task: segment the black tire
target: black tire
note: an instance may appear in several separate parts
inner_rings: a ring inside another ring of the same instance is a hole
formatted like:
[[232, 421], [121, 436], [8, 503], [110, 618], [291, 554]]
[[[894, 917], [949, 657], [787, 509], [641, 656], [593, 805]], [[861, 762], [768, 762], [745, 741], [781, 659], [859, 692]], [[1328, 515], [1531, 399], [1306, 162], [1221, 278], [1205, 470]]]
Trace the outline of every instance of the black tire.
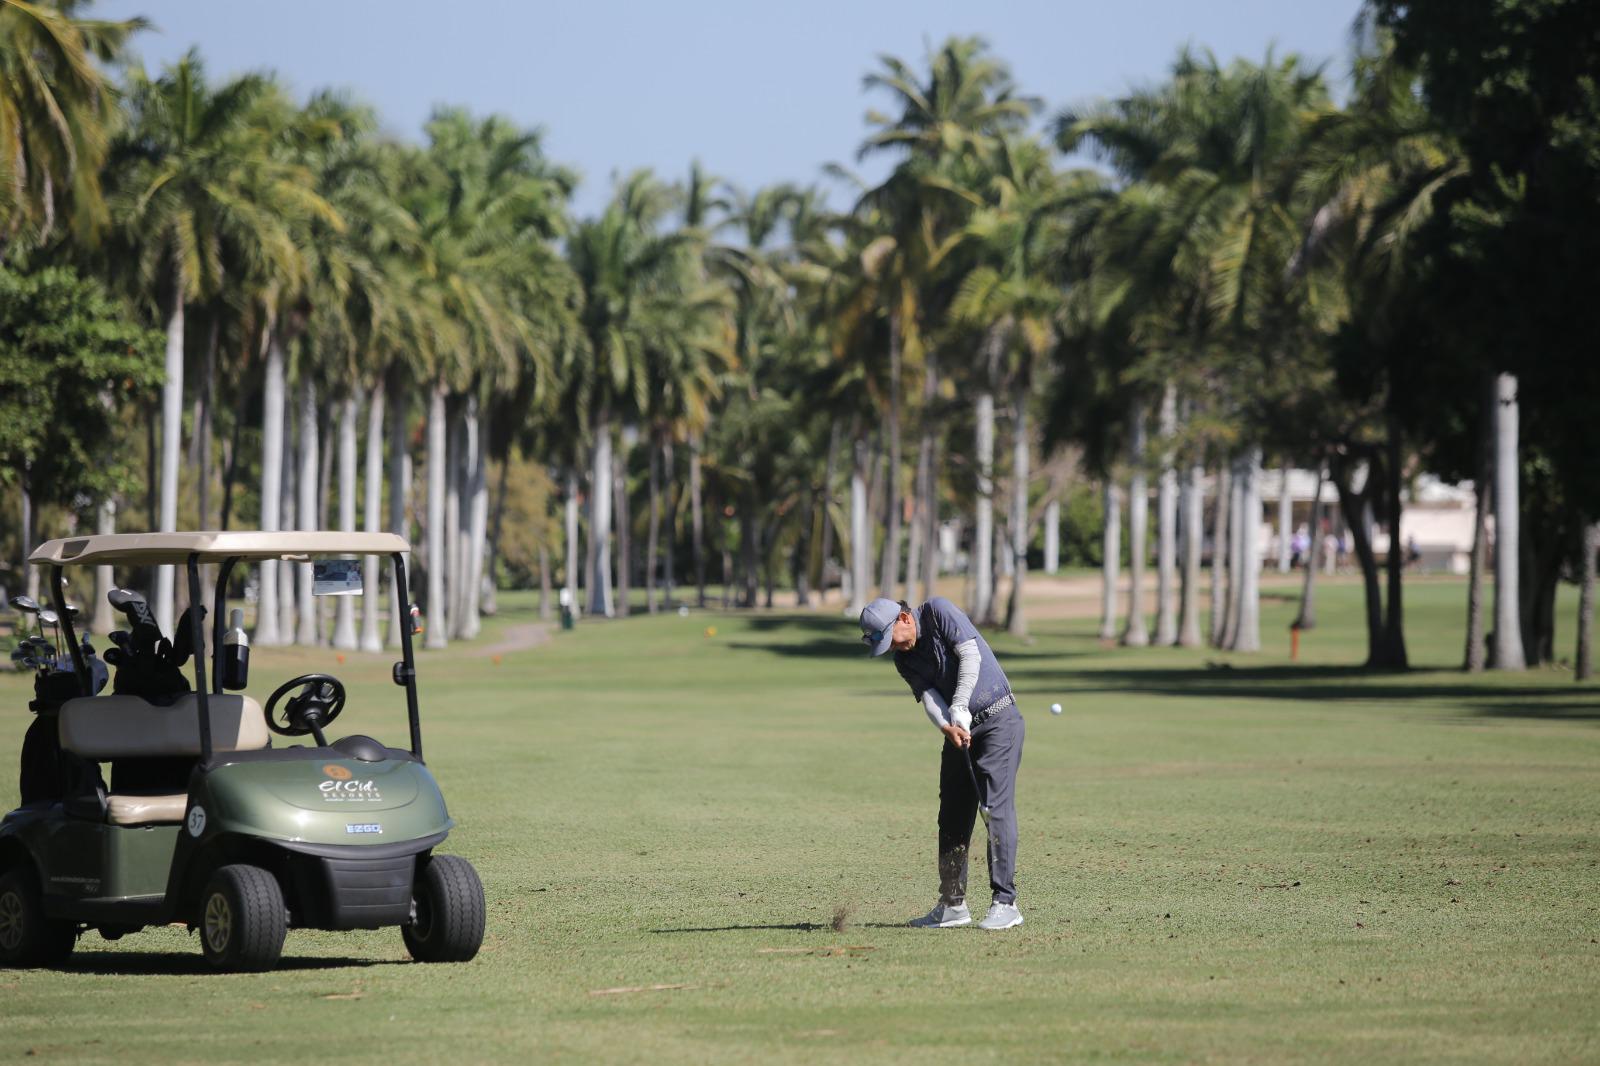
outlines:
[[74, 948], [77, 935], [76, 924], [46, 917], [40, 891], [32, 869], [14, 868], [0, 877], [0, 967], [30, 967], [55, 965], [64, 960]]
[[430, 857], [419, 869], [413, 889], [414, 921], [401, 929], [405, 945], [414, 959], [423, 962], [467, 962], [477, 954], [483, 940], [486, 918], [486, 905], [481, 881], [471, 863], [456, 856], [440, 855]]
[[197, 924], [205, 957], [216, 969], [237, 972], [263, 971], [273, 968], [280, 958], [288, 926], [287, 913], [281, 888], [273, 874], [252, 865], [236, 864], [221, 867], [212, 874], [202, 895]]

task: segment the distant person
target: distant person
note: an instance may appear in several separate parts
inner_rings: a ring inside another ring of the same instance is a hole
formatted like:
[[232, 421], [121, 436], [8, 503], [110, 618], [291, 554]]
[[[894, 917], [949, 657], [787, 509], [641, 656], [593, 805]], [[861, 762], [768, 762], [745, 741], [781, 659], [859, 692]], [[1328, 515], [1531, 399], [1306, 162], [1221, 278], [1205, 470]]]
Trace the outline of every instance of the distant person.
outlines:
[[1022, 924], [1014, 882], [1017, 836], [1015, 786], [1026, 730], [1007, 679], [988, 644], [965, 613], [945, 598], [935, 597], [917, 608], [882, 597], [865, 606], [859, 618], [864, 640], [875, 657], [893, 649], [895, 666], [944, 738], [939, 777], [938, 852], [939, 901], [929, 913], [908, 923], [917, 928], [951, 928], [972, 923], [966, 900], [969, 847], [980, 802], [988, 806], [989, 875], [993, 901], [979, 928], [998, 931]]

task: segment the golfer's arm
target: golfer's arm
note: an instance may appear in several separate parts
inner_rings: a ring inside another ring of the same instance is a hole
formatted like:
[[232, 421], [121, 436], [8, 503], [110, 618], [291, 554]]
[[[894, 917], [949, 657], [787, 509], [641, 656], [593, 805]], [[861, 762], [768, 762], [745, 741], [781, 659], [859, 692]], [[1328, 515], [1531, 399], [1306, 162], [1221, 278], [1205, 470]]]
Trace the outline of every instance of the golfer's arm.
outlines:
[[948, 717], [948, 708], [942, 697], [936, 690], [930, 688], [924, 691], [922, 700], [925, 711], [930, 720], [935, 727], [942, 730], [946, 725], [951, 724]]
[[957, 683], [950, 705], [951, 722], [969, 731], [971, 727], [971, 717], [968, 706], [980, 673], [981, 657], [975, 638], [956, 645], [955, 650], [959, 658]]

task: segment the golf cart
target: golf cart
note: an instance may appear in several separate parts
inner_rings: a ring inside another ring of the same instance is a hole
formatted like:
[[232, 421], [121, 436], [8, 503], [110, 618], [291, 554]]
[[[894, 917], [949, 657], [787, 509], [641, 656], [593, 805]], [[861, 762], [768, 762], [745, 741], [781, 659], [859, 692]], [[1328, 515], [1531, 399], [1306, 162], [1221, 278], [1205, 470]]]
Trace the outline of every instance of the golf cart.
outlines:
[[[179, 922], [199, 931], [203, 954], [219, 970], [265, 970], [277, 964], [288, 927], [345, 930], [399, 926], [410, 954], [419, 961], [467, 961], [481, 945], [486, 914], [482, 885], [470, 863], [435, 851], [454, 824], [423, 760], [411, 630], [401, 625], [402, 655], [391, 676], [406, 695], [410, 748], [396, 749], [364, 735], [327, 738], [347, 699], [342, 682], [327, 673], [306, 673], [278, 684], [263, 706], [243, 693], [248, 665], [237, 653], [237, 633], [224, 634], [229, 576], [239, 562], [318, 562], [319, 591], [354, 591], [361, 581], [356, 556], [390, 558], [401, 619], [408, 617], [404, 539], [391, 534], [322, 532], [196, 532], [89, 536], [49, 541], [32, 553], [29, 563], [50, 568], [50, 587], [67, 654], [36, 657], [36, 720], [24, 745], [23, 804], [0, 820], [0, 966], [47, 965], [63, 960], [89, 928], [112, 940], [147, 926]], [[105, 659], [117, 668], [111, 694], [96, 694], [107, 674], [74, 632], [62, 576], [63, 565], [186, 566], [190, 605], [169, 641], [139, 594], [115, 589], [110, 602], [129, 617], [130, 632], [114, 634]], [[202, 564], [218, 565], [208, 646], [200, 574]], [[193, 691], [179, 668], [193, 656]], [[273, 735], [311, 742], [273, 746]]]

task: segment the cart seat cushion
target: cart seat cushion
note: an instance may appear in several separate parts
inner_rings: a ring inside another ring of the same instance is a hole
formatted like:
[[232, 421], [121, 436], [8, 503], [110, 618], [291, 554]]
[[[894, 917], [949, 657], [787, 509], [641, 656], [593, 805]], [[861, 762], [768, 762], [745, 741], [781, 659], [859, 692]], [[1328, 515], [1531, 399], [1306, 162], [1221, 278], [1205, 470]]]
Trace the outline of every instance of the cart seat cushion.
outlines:
[[113, 825], [127, 826], [157, 823], [181, 823], [184, 819], [187, 801], [186, 792], [166, 795], [114, 794], [107, 796], [107, 821]]
[[[133, 695], [106, 695], [66, 700], [59, 713], [59, 740], [62, 748], [86, 758], [98, 760], [160, 756], [197, 756], [201, 753], [196, 696], [190, 692], [168, 706], [157, 706]], [[270, 736], [260, 707], [255, 700], [239, 695], [210, 695], [208, 701], [213, 750], [220, 752], [254, 750], [268, 747]]]

